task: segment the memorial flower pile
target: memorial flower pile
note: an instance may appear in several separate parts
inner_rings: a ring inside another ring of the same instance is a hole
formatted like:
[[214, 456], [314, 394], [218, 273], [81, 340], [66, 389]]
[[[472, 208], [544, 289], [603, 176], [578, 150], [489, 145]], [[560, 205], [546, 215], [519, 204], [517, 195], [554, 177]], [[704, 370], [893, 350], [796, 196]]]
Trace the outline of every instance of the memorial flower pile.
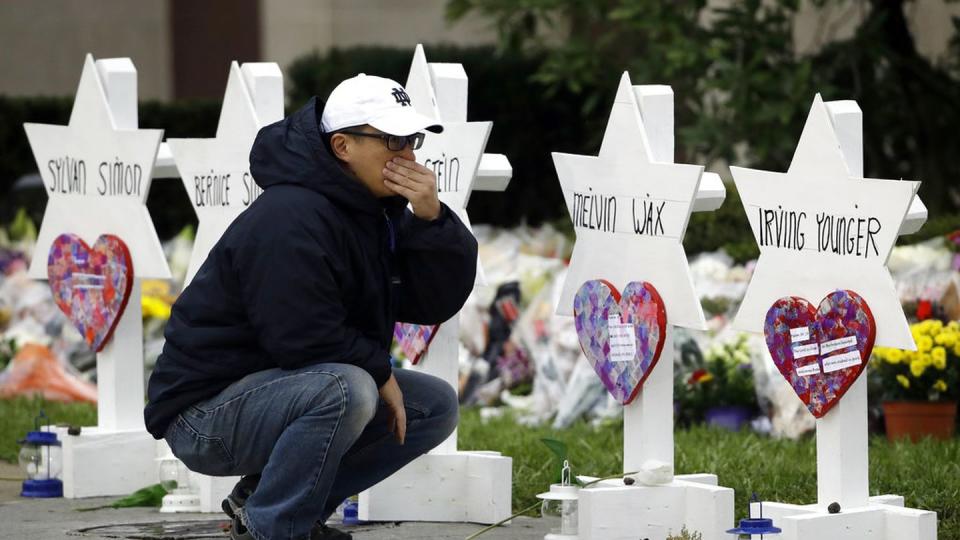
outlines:
[[709, 408], [725, 406], [741, 406], [753, 410], [758, 408], [747, 334], [740, 334], [735, 339], [710, 346], [705, 353], [703, 364], [692, 371], [680, 374], [676, 398], [679, 403], [682, 417], [691, 421], [700, 421]]
[[960, 230], [956, 230], [946, 235], [947, 245], [953, 253], [953, 257], [951, 263], [951, 268], [955, 271], [960, 271]]
[[911, 325], [911, 331], [917, 346], [917, 351], [908, 351], [894, 348], [874, 347], [870, 365], [872, 373], [883, 389], [883, 399], [887, 401], [953, 401], [957, 399], [960, 382], [960, 322], [952, 321], [945, 325], [941, 320], [929, 319]]

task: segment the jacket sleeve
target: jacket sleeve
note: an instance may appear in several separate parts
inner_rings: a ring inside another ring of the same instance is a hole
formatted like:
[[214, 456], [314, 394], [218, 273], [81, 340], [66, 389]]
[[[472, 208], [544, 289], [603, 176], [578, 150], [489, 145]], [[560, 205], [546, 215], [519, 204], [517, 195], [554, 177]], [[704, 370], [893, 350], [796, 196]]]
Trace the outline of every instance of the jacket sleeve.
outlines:
[[313, 363], [334, 362], [353, 364], [369, 372], [378, 386], [382, 386], [390, 377], [389, 351], [372, 338], [345, 324], [346, 314], [337, 277], [342, 263], [335, 257], [337, 240], [330, 227], [308, 223], [294, 212], [279, 218], [267, 232], [246, 244], [242, 250], [252, 250], [237, 257], [244, 265], [234, 269], [240, 279], [243, 299], [260, 346], [284, 369], [296, 369]]
[[397, 258], [401, 281], [397, 316], [401, 321], [418, 324], [439, 324], [449, 319], [460, 310], [473, 288], [476, 274], [478, 248], [476, 240], [459, 218], [446, 205], [442, 204], [441, 215], [434, 221], [421, 220], [406, 209], [400, 231]]

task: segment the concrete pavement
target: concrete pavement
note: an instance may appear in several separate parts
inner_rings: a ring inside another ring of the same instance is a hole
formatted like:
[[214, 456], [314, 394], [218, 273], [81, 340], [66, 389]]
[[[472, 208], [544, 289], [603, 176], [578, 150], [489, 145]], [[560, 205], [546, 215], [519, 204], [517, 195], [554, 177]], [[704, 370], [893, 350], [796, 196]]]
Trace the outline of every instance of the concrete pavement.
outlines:
[[[0, 480], [0, 538], [6, 540], [41, 540], [126, 538], [147, 540], [154, 539], [173, 540], [203, 538], [228, 538], [225, 528], [229, 522], [221, 514], [161, 514], [153, 508], [105, 509], [80, 513], [76, 509], [107, 505], [116, 498], [69, 499], [24, 499], [7, 492], [19, 491], [18, 483], [8, 480]], [[412, 539], [435, 540], [461, 540], [480, 529], [481, 525], [469, 524], [427, 523], [377, 523], [343, 528], [352, 532], [356, 540], [407, 540]], [[507, 527], [502, 527], [484, 534], [479, 540], [540, 540], [549, 531], [543, 522], [535, 518], [519, 518]]]

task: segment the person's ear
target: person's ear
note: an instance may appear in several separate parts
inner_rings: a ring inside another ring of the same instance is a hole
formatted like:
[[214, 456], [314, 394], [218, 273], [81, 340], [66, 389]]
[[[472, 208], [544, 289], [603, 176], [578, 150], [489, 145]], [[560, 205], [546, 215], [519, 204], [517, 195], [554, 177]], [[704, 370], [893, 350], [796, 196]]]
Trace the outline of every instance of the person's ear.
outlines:
[[344, 134], [340, 133], [336, 133], [331, 136], [330, 143], [330, 147], [331, 151], [336, 158], [341, 161], [346, 162], [350, 162], [350, 139]]

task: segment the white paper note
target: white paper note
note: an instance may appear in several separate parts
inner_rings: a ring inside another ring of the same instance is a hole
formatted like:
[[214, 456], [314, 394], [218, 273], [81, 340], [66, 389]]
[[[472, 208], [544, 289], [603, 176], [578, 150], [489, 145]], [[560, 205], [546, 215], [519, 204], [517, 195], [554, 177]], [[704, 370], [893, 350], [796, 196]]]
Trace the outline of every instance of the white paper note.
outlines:
[[820, 367], [818, 362], [813, 362], [813, 363], [802, 366], [796, 368], [796, 373], [800, 376], [807, 376], [816, 375], [820, 373]]
[[791, 342], [799, 342], [806, 341], [810, 339], [809, 331], [809, 327], [805, 326], [800, 327], [792, 328], [790, 330], [791, 338]]
[[811, 344], [801, 345], [794, 345], [792, 348], [793, 358], [797, 359], [809, 356], [814, 356], [820, 354], [819, 345], [815, 343]]
[[853, 366], [857, 366], [862, 363], [861, 356], [859, 351], [850, 351], [825, 358], [822, 360], [824, 373], [828, 373]]
[[632, 362], [636, 355], [636, 337], [632, 325], [622, 323], [619, 316], [608, 317], [610, 353], [609, 357], [611, 362]]
[[837, 350], [843, 349], [852, 346], [856, 346], [857, 342], [856, 336], [849, 336], [825, 342], [821, 346], [821, 354], [825, 355]]

